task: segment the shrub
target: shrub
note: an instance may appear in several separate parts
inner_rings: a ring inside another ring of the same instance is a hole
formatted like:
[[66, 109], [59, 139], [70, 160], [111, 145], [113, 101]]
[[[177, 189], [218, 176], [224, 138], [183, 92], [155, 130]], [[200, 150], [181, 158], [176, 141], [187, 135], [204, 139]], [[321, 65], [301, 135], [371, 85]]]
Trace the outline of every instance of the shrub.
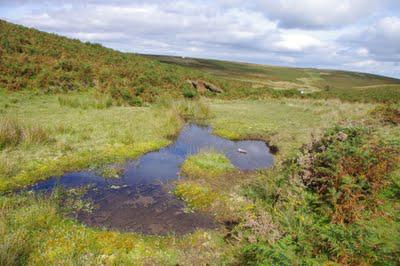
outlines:
[[387, 105], [383, 105], [376, 108], [372, 111], [372, 115], [382, 120], [382, 122], [395, 125], [399, 125], [400, 123], [400, 107], [399, 105], [391, 104], [392, 105], [388, 104]]
[[391, 172], [399, 161], [399, 151], [392, 147], [388, 147], [379, 143], [370, 142], [368, 138], [369, 133], [365, 128], [359, 127], [337, 127], [328, 130], [320, 140], [313, 140], [313, 142], [303, 147], [303, 155], [299, 158], [298, 163], [300, 167], [300, 174], [302, 181], [306, 186], [310, 190], [318, 195], [320, 200], [320, 205], [330, 216], [333, 222], [340, 223], [352, 223], [358, 219], [362, 210], [375, 207], [377, 203], [377, 195], [380, 190], [386, 183], [386, 175]]
[[184, 97], [187, 98], [191, 99], [196, 97], [198, 94], [197, 90], [194, 89], [189, 83], [185, 83], [182, 87], [182, 92]]

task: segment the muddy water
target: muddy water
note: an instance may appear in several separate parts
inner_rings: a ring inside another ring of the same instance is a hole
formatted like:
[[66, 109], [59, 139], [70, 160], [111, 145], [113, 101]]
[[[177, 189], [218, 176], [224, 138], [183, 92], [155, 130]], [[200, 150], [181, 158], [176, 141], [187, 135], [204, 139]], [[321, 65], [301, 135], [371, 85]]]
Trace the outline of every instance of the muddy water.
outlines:
[[[90, 171], [85, 171], [69, 173], [59, 177], [54, 177], [34, 185], [29, 189], [35, 191], [50, 191], [57, 186], [67, 189], [85, 186], [89, 187], [82, 198], [93, 203], [93, 208], [91, 212], [78, 212], [76, 218], [87, 225], [110, 229], [140, 232], [147, 234], [166, 234], [170, 233], [183, 234], [191, 232], [199, 228], [213, 228], [217, 226], [211, 217], [200, 213], [187, 213], [183, 203], [171, 194], [167, 188], [168, 184], [179, 176], [179, 168], [187, 156], [195, 154], [202, 150], [211, 149], [223, 153], [229, 158], [233, 165], [242, 170], [251, 170], [269, 167], [273, 162], [273, 157], [265, 143], [261, 141], [232, 141], [212, 135], [210, 128], [189, 124], [184, 127], [174, 143], [158, 151], [147, 153], [136, 160], [130, 161], [124, 165], [124, 171], [119, 179], [108, 179]], [[246, 151], [248, 153], [242, 153], [238, 150]]]

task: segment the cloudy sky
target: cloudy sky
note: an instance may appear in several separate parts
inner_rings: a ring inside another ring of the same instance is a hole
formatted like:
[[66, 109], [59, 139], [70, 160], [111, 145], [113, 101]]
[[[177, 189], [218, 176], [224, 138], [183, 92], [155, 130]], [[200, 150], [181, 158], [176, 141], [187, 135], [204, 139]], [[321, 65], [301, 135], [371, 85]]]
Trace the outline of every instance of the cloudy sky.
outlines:
[[25, 0], [0, 0], [0, 19], [83, 40], [101, 43], [106, 46], [125, 51], [143, 53], [162, 54], [221, 59], [278, 65], [343, 69], [375, 73], [400, 78], [400, 0], [255, 0], [251, 1], [235, 0], [193, 0], [189, 1], [177, 0], [79, 0], [64, 1], [60, 0], [43, 1]]

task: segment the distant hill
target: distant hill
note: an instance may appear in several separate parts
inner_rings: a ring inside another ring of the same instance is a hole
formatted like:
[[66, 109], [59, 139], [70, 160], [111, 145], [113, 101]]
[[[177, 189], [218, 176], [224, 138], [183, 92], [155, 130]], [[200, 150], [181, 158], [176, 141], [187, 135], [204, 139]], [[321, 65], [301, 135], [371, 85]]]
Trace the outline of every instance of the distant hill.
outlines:
[[217, 96], [224, 98], [299, 97], [334, 98], [353, 101], [400, 101], [400, 80], [370, 74], [340, 71], [279, 67], [201, 59], [162, 56], [140, 55], [115, 51], [97, 44], [87, 43], [13, 24], [0, 20], [0, 87], [12, 91], [29, 90], [47, 93], [92, 89], [111, 94], [115, 98], [119, 98], [129, 103], [152, 101], [161, 95], [171, 95], [175, 97], [182, 97], [182, 89], [189, 79], [199, 79], [207, 81], [222, 87], [225, 92]]
[[307, 97], [328, 98], [339, 98], [343, 100], [358, 101], [400, 101], [400, 80], [393, 78], [365, 73], [335, 70], [331, 70], [310, 68], [296, 68], [243, 63], [216, 60], [169, 56], [155, 55], [143, 55], [149, 58], [152, 58], [171, 65], [177, 65], [206, 72], [211, 75], [227, 80], [245, 82], [251, 84], [251, 88], [270, 88], [277, 90], [286, 91], [287, 96], [289, 91], [296, 90], [311, 94]]

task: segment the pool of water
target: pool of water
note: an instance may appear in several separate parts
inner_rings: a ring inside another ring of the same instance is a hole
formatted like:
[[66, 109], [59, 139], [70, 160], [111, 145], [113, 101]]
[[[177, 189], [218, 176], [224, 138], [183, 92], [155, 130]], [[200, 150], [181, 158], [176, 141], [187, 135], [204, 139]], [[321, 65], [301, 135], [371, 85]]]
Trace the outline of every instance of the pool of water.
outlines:
[[169, 233], [182, 234], [188, 233], [200, 228], [212, 228], [217, 227], [212, 217], [198, 213], [186, 213], [184, 204], [170, 193], [167, 187], [170, 182], [179, 177], [179, 170], [181, 165], [187, 157], [203, 150], [212, 150], [224, 153], [234, 166], [241, 170], [252, 170], [266, 168], [273, 164], [273, 157], [265, 142], [248, 140], [242, 141], [232, 141], [213, 135], [210, 127], [203, 127], [189, 123], [182, 129], [177, 138], [172, 144], [159, 150], [145, 154], [135, 160], [129, 161], [125, 164], [120, 178], [116, 179], [106, 178], [92, 171], [84, 171], [68, 173], [59, 177], [53, 177], [32, 186], [28, 189], [37, 192], [48, 192], [57, 187], [69, 189], [87, 186], [87, 191], [82, 198], [93, 203], [94, 209], [90, 212], [81, 212], [77, 214], [76, 218], [87, 225], [117, 230], [141, 232], [147, 234], [165, 234]]

